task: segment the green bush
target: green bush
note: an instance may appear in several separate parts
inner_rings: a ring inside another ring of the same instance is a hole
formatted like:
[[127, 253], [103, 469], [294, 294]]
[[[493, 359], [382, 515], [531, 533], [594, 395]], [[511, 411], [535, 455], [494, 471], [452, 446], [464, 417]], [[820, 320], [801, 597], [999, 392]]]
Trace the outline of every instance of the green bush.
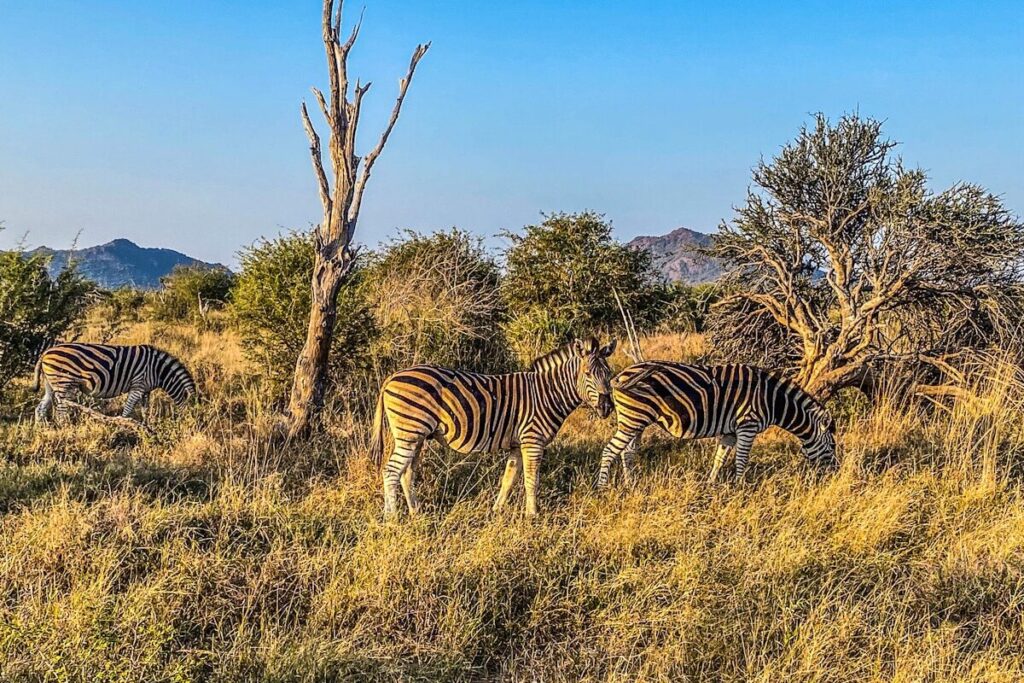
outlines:
[[499, 371], [509, 368], [510, 358], [501, 328], [506, 316], [501, 296], [499, 268], [478, 237], [454, 228], [425, 236], [411, 231], [370, 257], [362, 285], [380, 333], [372, 348], [379, 376], [416, 363], [431, 363], [483, 371]]
[[511, 317], [507, 330], [509, 341], [521, 358], [529, 358], [582, 335], [620, 332], [622, 328], [621, 314], [613, 291], [618, 292], [623, 304], [633, 317], [638, 328], [650, 328], [659, 320], [665, 295], [647, 251], [629, 249], [611, 237], [611, 224], [599, 213], [585, 212], [577, 214], [558, 213], [545, 216], [542, 224], [526, 226], [524, 234], [504, 233], [511, 243], [505, 253], [507, 272], [502, 288], [503, 297]]
[[[232, 317], [245, 343], [246, 353], [267, 380], [283, 393], [290, 384], [295, 362], [306, 338], [311, 300], [311, 281], [315, 255], [313, 237], [306, 233], [293, 233], [270, 240], [262, 240], [241, 252], [240, 259], [242, 268], [233, 291], [231, 305]], [[361, 288], [362, 264], [357, 263], [347, 281], [340, 289], [330, 362], [329, 378], [336, 382], [369, 364], [368, 348], [374, 336], [374, 322]]]
[[237, 277], [225, 268], [211, 268], [199, 265], [185, 266], [179, 265], [174, 268], [170, 274], [161, 279], [162, 288], [153, 300], [153, 314], [156, 319], [172, 321], [190, 321], [200, 324], [206, 323], [209, 311], [223, 309], [228, 302]]
[[73, 328], [87, 307], [89, 295], [94, 291], [94, 286], [80, 276], [72, 264], [52, 279], [47, 272], [45, 257], [10, 251], [0, 253], [0, 389], [4, 388], [11, 379], [32, 369], [39, 353]]

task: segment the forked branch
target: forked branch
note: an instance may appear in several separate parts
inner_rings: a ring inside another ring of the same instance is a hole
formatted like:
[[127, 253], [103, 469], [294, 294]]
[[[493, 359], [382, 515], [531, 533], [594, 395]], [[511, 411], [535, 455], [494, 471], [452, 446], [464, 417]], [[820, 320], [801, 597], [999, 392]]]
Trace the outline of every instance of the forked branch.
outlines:
[[[399, 93], [397, 97], [388, 123], [381, 135], [377, 144], [364, 159], [361, 173], [356, 185], [351, 206], [348, 217], [348, 222], [353, 225], [357, 221], [366, 184], [375, 163], [385, 146], [399, 117], [403, 103], [417, 66], [432, 44], [428, 42], [417, 46], [412, 55], [406, 75], [399, 81]], [[358, 94], [357, 100], [361, 99], [362, 93]], [[367, 83], [365, 88], [369, 88], [371, 84]]]

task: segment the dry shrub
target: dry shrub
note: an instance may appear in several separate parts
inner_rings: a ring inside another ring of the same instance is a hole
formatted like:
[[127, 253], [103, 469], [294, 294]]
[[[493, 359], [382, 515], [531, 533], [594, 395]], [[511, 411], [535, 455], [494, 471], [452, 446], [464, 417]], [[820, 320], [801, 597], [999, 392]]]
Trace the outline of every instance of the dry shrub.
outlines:
[[509, 360], [501, 327], [505, 313], [499, 290], [499, 270], [484, 248], [480, 239], [458, 229], [425, 235], [409, 231], [371, 258], [363, 285], [379, 332], [372, 347], [372, 356], [381, 376], [397, 369], [420, 363], [432, 363], [481, 371], [506, 369]]

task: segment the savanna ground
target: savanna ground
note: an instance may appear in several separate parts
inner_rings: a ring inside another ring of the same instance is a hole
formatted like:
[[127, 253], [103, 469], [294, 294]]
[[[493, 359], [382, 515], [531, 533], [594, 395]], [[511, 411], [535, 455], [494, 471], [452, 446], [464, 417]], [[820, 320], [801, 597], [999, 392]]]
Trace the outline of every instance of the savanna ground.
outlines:
[[[159, 401], [150, 410], [155, 439], [83, 418], [76, 426], [34, 432], [29, 417], [37, 398], [23, 385], [6, 407], [0, 442], [0, 676], [3, 680], [142, 681], [237, 680], [513, 680], [940, 681], [1024, 679], [1024, 503], [1022, 485], [1024, 390], [1010, 369], [993, 362], [986, 380], [955, 406], [875, 404], [848, 400], [838, 407], [843, 465], [835, 476], [818, 477], [802, 462], [795, 442], [774, 433], [758, 439], [745, 485], [706, 484], [713, 443], [676, 443], [654, 434], [644, 442], [640, 483], [633, 489], [594, 494], [598, 455], [613, 426], [582, 410], [573, 416], [543, 465], [542, 518], [523, 518], [520, 493], [504, 515], [489, 512], [504, 460], [497, 456], [466, 458], [433, 446], [425, 459], [420, 487], [426, 513], [394, 524], [382, 520], [379, 480], [366, 461], [367, 424], [332, 404], [323, 435], [303, 444], [273, 445], [275, 415], [230, 332], [201, 332], [192, 327], [143, 323], [126, 329], [115, 342], [155, 342], [186, 359], [208, 400], [176, 417]], [[700, 350], [700, 338], [662, 337], [645, 339], [647, 357], [685, 359]]]

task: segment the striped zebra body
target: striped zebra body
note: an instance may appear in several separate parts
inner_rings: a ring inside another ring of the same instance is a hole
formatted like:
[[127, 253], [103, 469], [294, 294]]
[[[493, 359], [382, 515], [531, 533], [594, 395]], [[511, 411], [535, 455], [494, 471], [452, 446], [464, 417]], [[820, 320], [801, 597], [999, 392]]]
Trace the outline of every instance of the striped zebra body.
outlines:
[[171, 354], [149, 345], [127, 346], [75, 343], [54, 345], [43, 353], [36, 365], [34, 390], [39, 388], [40, 378], [45, 386], [44, 396], [36, 410], [36, 422], [46, 422], [50, 408], [53, 403], [59, 420], [65, 418], [67, 410], [64, 402], [68, 395], [77, 390], [99, 398], [111, 398], [128, 393], [121, 417], [130, 417], [137, 406], [148, 398], [149, 393], [156, 389], [163, 389], [179, 406], [197, 393], [193, 378], [183, 364]]
[[735, 364], [705, 367], [666, 362], [646, 362], [631, 366], [618, 375], [612, 383], [617, 419], [617, 431], [603, 452], [597, 487], [602, 488], [608, 485], [612, 463], [621, 458], [625, 480], [630, 481], [635, 450], [644, 430], [652, 424], [657, 424], [674, 437], [687, 439], [716, 437], [720, 439], [710, 478], [716, 480], [727, 456], [735, 455], [735, 479], [742, 480], [754, 438], [770, 426], [778, 426], [800, 439], [806, 458], [818, 464], [835, 464], [834, 426], [831, 418], [818, 401], [794, 384], [757, 367]]
[[424, 441], [430, 437], [442, 440], [459, 453], [480, 453], [519, 448], [522, 453], [509, 456], [495, 508], [504, 506], [512, 486], [523, 472], [528, 514], [535, 514], [539, 466], [545, 450], [571, 412], [584, 401], [605, 416], [611, 413], [611, 373], [606, 360], [614, 348], [614, 343], [600, 349], [593, 339], [563, 347], [534, 361], [529, 371], [499, 375], [488, 375], [423, 365], [396, 372], [383, 383], [378, 399], [374, 423], [372, 454], [379, 463], [382, 458], [386, 436], [389, 432], [395, 445], [382, 470], [386, 515], [397, 513], [399, 483], [403, 490], [410, 513], [419, 509], [413, 486], [413, 472]]

